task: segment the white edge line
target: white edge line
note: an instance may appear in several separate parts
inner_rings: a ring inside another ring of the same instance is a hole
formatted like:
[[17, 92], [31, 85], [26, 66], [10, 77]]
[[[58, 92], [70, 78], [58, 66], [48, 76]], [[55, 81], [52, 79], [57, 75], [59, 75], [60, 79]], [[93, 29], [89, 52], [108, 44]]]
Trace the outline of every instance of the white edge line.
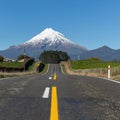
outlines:
[[62, 65], [60, 63], [61, 70], [64, 75], [65, 75], [65, 74], [62, 68]]
[[[106, 78], [104, 78], [98, 77], [98, 78], [110, 81], [116, 83], [120, 84], [120, 82], [119, 81]], [[65, 74], [62, 68], [61, 64], [60, 63], [61, 70], [63, 74]]]
[[120, 82], [118, 81], [106, 78], [102, 78], [100, 77], [98, 78], [103, 79], [109, 81], [120, 84]]
[[42, 98], [49, 98], [49, 94], [50, 88], [48, 87], [46, 87], [44, 92]]
[[47, 74], [49, 70], [50, 66], [50, 64], [48, 64], [48, 66], [47, 70], [43, 75]]

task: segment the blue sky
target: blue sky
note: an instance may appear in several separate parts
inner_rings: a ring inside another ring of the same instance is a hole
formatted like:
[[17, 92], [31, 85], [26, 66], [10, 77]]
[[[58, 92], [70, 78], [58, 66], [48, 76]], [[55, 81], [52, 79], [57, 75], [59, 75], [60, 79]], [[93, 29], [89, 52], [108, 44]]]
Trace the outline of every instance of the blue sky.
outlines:
[[3, 50], [7, 48], [12, 45], [17, 45], [22, 43], [28, 40], [32, 37], [41, 32], [46, 28], [50, 27], [62, 33], [68, 38], [80, 45], [84, 46], [90, 50], [93, 49], [106, 45], [114, 49], [120, 49], [120, 0], [0, 0], [0, 50]]

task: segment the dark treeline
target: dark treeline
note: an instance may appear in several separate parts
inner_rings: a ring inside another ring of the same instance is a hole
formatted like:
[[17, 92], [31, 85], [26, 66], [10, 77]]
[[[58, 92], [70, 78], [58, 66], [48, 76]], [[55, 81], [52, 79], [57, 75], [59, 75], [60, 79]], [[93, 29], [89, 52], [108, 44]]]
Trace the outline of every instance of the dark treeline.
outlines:
[[51, 51], [45, 51], [42, 53], [41, 54], [39, 58], [42, 62], [47, 63], [60, 63], [62, 61], [66, 61], [70, 58], [69, 57], [66, 52], [59, 51], [55, 51], [49, 50]]

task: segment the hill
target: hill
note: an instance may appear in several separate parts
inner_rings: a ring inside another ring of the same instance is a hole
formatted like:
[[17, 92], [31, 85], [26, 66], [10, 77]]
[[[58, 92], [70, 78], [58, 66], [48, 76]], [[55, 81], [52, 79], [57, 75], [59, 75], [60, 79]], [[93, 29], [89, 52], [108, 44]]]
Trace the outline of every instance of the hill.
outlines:
[[91, 50], [84, 53], [81, 53], [80, 55], [80, 59], [86, 59], [94, 57], [97, 58], [101, 59], [105, 61], [111, 61], [120, 60], [120, 50], [115, 50], [111, 48], [108, 47], [108, 46], [105, 46], [101, 47], [97, 49]]
[[25, 50], [25, 52], [28, 56], [33, 57], [37, 59], [38, 59], [39, 55], [45, 50], [55, 50], [67, 52], [67, 53], [71, 58], [72, 60], [74, 55], [78, 55], [82, 53], [87, 51], [87, 49], [86, 48], [79, 45], [78, 45], [65, 37], [64, 36], [63, 34], [59, 32], [54, 30], [51, 28], [46, 28], [45, 30], [40, 33], [24, 43], [19, 45], [15, 46], [14, 45], [3, 51], [0, 51], [0, 54], [6, 57], [11, 58], [17, 58], [19, 55], [24, 53]]

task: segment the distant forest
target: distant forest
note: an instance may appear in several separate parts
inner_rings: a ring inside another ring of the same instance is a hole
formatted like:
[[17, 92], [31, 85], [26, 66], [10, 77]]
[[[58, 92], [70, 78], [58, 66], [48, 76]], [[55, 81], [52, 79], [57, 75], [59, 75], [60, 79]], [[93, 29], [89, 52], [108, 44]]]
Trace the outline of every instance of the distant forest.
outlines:
[[41, 54], [39, 58], [42, 62], [47, 63], [60, 63], [62, 61], [66, 61], [70, 58], [66, 52], [60, 51], [55, 51], [49, 50], [51, 51], [45, 51], [42, 53]]

